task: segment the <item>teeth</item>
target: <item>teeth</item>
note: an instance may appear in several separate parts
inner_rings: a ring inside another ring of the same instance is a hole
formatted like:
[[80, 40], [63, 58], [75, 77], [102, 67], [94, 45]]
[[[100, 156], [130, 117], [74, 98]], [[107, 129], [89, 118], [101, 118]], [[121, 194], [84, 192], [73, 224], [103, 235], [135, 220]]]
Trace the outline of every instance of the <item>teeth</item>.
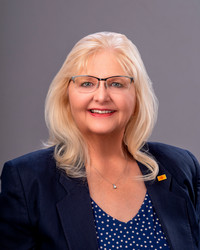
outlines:
[[92, 113], [96, 113], [101, 114], [111, 113], [115, 111], [105, 110], [91, 110]]

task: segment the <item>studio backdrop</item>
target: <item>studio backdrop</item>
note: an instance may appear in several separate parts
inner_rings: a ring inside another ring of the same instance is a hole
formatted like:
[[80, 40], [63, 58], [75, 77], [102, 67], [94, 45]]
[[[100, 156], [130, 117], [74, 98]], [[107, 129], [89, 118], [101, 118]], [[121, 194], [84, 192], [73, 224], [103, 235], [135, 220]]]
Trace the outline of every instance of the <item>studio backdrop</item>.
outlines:
[[41, 148], [48, 135], [44, 120], [44, 104], [47, 91], [53, 78], [61, 66], [72, 47], [79, 39], [91, 33], [102, 31], [110, 31], [123, 33], [136, 44], [140, 52], [148, 73], [153, 83], [154, 88], [159, 101], [159, 113], [157, 123], [150, 140], [159, 141], [188, 149], [200, 160], [200, 36], [200, 2], [195, 0], [100, 0], [18, 0], [0, 0], [0, 99], [1, 125], [0, 164], [1, 168], [5, 161], [34, 150]]

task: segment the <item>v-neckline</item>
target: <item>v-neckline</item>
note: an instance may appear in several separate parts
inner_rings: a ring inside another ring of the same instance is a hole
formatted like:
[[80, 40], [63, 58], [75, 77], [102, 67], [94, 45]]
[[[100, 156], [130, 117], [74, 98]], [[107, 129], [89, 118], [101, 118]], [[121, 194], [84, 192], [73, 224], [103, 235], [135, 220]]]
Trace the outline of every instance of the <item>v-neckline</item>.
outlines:
[[118, 219], [112, 216], [106, 212], [91, 198], [91, 204], [93, 201], [92, 209], [94, 204], [94, 206], [96, 205], [98, 209], [108, 217], [112, 219], [114, 221], [118, 223], [127, 225], [128, 224], [141, 214], [141, 212], [145, 205], [147, 205], [148, 198], [149, 200], [150, 198], [148, 194], [148, 192], [146, 192], [144, 199], [137, 213], [129, 220], [127, 222], [121, 221]]

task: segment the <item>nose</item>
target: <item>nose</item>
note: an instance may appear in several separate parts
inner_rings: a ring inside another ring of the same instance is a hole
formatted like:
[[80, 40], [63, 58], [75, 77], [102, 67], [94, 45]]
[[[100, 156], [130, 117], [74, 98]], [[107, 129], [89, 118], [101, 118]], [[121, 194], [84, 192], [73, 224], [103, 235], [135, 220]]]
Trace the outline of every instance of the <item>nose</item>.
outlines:
[[110, 97], [109, 92], [107, 88], [106, 83], [105, 81], [101, 81], [100, 80], [99, 85], [95, 92], [94, 93], [94, 100], [99, 102], [101, 103], [106, 102], [110, 100]]

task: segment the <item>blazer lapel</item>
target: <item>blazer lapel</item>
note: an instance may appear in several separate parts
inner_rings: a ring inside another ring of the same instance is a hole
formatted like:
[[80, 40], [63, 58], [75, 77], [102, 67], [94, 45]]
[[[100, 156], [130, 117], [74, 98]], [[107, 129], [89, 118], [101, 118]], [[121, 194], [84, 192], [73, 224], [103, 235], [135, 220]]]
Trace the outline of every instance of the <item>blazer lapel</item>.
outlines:
[[[166, 175], [167, 179], [160, 181], [156, 180], [153, 182], [145, 182], [147, 190], [150, 196], [156, 212], [160, 220], [161, 224], [169, 243], [171, 249], [174, 250], [194, 250], [194, 243], [192, 239], [192, 234], [188, 214], [188, 205], [183, 192], [169, 172], [161, 165], [159, 166], [159, 175]], [[84, 250], [93, 249], [93, 250], [98, 249], [98, 246], [94, 221], [92, 212], [91, 203], [89, 192], [87, 185], [80, 181], [76, 181], [66, 177], [65, 175], [61, 174], [60, 177], [60, 182], [66, 191], [66, 196], [61, 201], [57, 203], [57, 208], [66, 239], [70, 250], [75, 250], [80, 249]], [[143, 164], [138, 163], [143, 174], [145, 174], [146, 168]]]
[[67, 194], [64, 199], [57, 203], [57, 208], [66, 239], [70, 250], [75, 250], [80, 249], [84, 250], [93, 249], [98, 249], [98, 246], [94, 221], [93, 217], [90, 197], [89, 192], [87, 185], [80, 181], [72, 180], [61, 174], [60, 178], [60, 182], [66, 190]]
[[[169, 172], [160, 165], [159, 175], [165, 174], [167, 178], [158, 182], [157, 178], [154, 182], [146, 182], [147, 190], [150, 196], [156, 212], [160, 220], [163, 229], [170, 245], [171, 249], [178, 250], [186, 250], [190, 249], [190, 250], [194, 249], [194, 244], [192, 238], [191, 232], [188, 215], [187, 203], [181, 190]], [[146, 167], [139, 163], [140, 168], [144, 174]]]

